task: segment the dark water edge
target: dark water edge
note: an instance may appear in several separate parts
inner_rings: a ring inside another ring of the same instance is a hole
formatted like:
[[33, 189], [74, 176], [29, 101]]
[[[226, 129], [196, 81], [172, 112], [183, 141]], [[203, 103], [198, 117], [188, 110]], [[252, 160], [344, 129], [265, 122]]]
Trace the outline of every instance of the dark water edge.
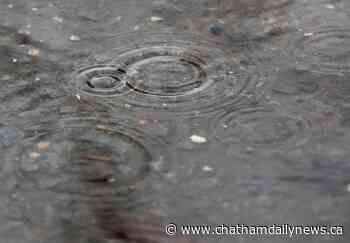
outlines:
[[[268, 242], [349, 242], [350, 158], [350, 3], [346, 0], [190, 0], [89, 0], [17, 1], [1, 0], [0, 8], [0, 243], [68, 243], [253, 242], [257, 241]], [[242, 236], [218, 237], [168, 237], [163, 230], [167, 223], [205, 225], [266, 225], [275, 224], [344, 226], [343, 236], [254, 237]]]

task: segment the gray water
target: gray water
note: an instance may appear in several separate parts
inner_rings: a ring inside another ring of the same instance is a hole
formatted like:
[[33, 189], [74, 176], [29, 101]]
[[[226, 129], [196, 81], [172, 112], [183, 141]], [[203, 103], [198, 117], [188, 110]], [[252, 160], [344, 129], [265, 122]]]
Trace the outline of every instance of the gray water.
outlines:
[[[0, 154], [0, 243], [122, 243], [199, 242], [349, 242], [350, 190], [350, 2], [346, 0], [142, 0], [51, 0], [12, 1], [0, 0]], [[269, 225], [274, 224], [343, 226], [343, 236], [254, 237], [250, 236], [232, 236], [168, 237], [163, 226], [169, 223], [184, 225]]]

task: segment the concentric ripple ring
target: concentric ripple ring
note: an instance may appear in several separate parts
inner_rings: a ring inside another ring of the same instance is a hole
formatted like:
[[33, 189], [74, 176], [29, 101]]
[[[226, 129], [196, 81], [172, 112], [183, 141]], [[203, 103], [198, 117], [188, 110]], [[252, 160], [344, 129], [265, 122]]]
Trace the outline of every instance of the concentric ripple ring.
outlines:
[[304, 129], [302, 121], [285, 115], [281, 115], [269, 108], [261, 107], [257, 107], [255, 108], [245, 109], [235, 112], [227, 112], [222, 114], [217, 117], [218, 125], [215, 130], [215, 135], [220, 138], [221, 141], [231, 143], [238, 143], [256, 147], [269, 147], [280, 146], [288, 142]]
[[[211, 112], [226, 106], [231, 106], [247, 97], [250, 92], [255, 88], [254, 82], [256, 74], [256, 63], [244, 54], [242, 50], [214, 40], [204, 40], [200, 37], [187, 34], [161, 33], [140, 33], [129, 33], [111, 38], [111, 46], [116, 47], [100, 55], [104, 57], [101, 64], [85, 68], [75, 73], [71, 81], [76, 91], [94, 97], [96, 102], [100, 102], [111, 107], [123, 106], [127, 105], [136, 111], [143, 111], [180, 113], [186, 115]], [[92, 81], [93, 81], [100, 86], [96, 88]], [[92, 80], [96, 75], [98, 80]]]
[[316, 72], [338, 74], [349, 73], [350, 67], [350, 30], [341, 28], [325, 28], [312, 32], [308, 35], [303, 37], [298, 41], [296, 50], [295, 51], [298, 59], [298, 63], [307, 67]]

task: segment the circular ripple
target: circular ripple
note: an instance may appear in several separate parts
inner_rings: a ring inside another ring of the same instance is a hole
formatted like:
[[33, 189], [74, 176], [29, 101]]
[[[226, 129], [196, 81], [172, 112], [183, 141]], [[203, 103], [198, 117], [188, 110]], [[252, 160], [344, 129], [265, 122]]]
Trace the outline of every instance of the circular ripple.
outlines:
[[231, 113], [228, 112], [218, 116], [219, 121], [219, 125], [216, 129], [215, 134], [218, 139], [225, 142], [243, 143], [254, 146], [279, 146], [285, 143], [294, 137], [303, 130], [303, 125], [301, 121], [287, 116], [276, 114], [273, 110], [265, 108], [253, 108]]
[[119, 69], [115, 66], [111, 65], [95, 65], [80, 70], [75, 74], [75, 78], [72, 84], [77, 91], [96, 96], [114, 96], [122, 94], [128, 91], [128, 89], [125, 84], [122, 80], [125, 73], [123, 69]]
[[[150, 170], [150, 163], [159, 159], [161, 155], [165, 150], [165, 145], [162, 140], [150, 135], [146, 132], [136, 123], [129, 119], [121, 120], [98, 120], [94, 118], [71, 118], [60, 120], [58, 125], [45, 128], [40, 126], [34, 126], [27, 130], [23, 143], [23, 150], [22, 169], [24, 173], [40, 184], [42, 179], [43, 182], [51, 180], [42, 175], [42, 172], [49, 177], [56, 177], [58, 185], [53, 190], [65, 193], [73, 192], [82, 194], [87, 193], [81, 185], [86, 182], [96, 183], [108, 183], [116, 181], [118, 185], [134, 183], [136, 181], [143, 180], [148, 174]], [[49, 143], [48, 147], [43, 149], [38, 146], [39, 142]], [[61, 181], [57, 178], [63, 177]]]
[[284, 95], [292, 95], [311, 94], [315, 93], [319, 89], [320, 77], [314, 73], [307, 71], [303, 70], [291, 69], [287, 69], [279, 72], [275, 81], [271, 84], [271, 89], [274, 93]]
[[312, 70], [317, 72], [326, 73], [333, 73], [337, 74], [342, 73], [348, 73], [350, 69], [350, 33], [349, 29], [333, 28], [329, 28], [318, 31], [312, 32], [312, 36], [304, 36], [298, 44], [298, 47], [296, 51], [299, 63], [306, 66]]
[[[173, 112], [177, 113], [194, 114], [213, 111], [226, 106], [231, 106], [247, 97], [254, 87], [255, 65], [252, 61], [238, 50], [229, 49], [222, 43], [204, 40], [197, 36], [166, 33], [131, 33], [111, 38], [110, 46], [116, 47], [103, 56], [103, 60], [106, 64], [86, 68], [77, 72], [72, 79], [72, 84], [85, 94], [95, 96], [106, 97], [106, 99], [95, 99], [113, 107], [127, 104], [131, 106], [131, 109], [140, 110], [148, 109], [152, 111]], [[97, 75], [99, 81], [107, 83], [107, 88], [103, 83], [103, 88], [95, 87], [91, 79]], [[100, 78], [107, 73], [107, 77]], [[118, 80], [113, 83], [113, 79]]]

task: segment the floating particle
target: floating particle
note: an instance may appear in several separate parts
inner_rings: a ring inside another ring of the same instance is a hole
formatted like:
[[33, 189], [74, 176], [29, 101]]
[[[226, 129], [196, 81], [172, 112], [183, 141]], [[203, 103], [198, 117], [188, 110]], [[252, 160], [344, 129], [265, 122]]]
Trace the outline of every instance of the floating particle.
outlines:
[[118, 16], [116, 19], [117, 21], [121, 21], [123, 17], [122, 16]]
[[40, 55], [40, 50], [36, 48], [32, 48], [28, 51], [28, 55], [32, 56], [37, 57]]
[[306, 37], [309, 37], [313, 35], [313, 33], [309, 32], [308, 33], [304, 33], [305, 38]]
[[37, 10], [38, 12], [38, 8], [34, 7], [33, 6], [32, 11], [36, 12]]
[[137, 24], [134, 28], [134, 31], [136, 31], [140, 29], [140, 28]]
[[348, 184], [347, 187], [347, 191], [350, 192], [350, 184]]
[[50, 143], [51, 142], [41, 142], [37, 144], [37, 148], [41, 151], [47, 151], [49, 149]]
[[10, 60], [14, 63], [17, 63], [18, 61], [18, 59], [14, 58], [13, 58]]
[[12, 9], [13, 8], [13, 4], [9, 4], [8, 7], [8, 8]]
[[328, 9], [335, 9], [335, 6], [331, 4], [327, 4], [324, 6]]
[[63, 23], [63, 18], [56, 16], [52, 18], [55, 22], [59, 23]]
[[76, 94], [75, 97], [80, 101], [81, 100], [81, 96], [78, 94]]
[[40, 157], [40, 153], [35, 152], [31, 152], [29, 155], [31, 159], [35, 160], [39, 158]]
[[69, 39], [72, 41], [80, 41], [81, 39], [79, 36], [75, 35], [71, 35]]
[[151, 22], [159, 22], [163, 20], [163, 18], [155, 16], [153, 16], [150, 18]]
[[204, 137], [203, 137], [196, 135], [192, 135], [190, 138], [192, 142], [200, 144], [206, 143], [207, 141], [208, 140]]
[[215, 24], [210, 26], [209, 27], [209, 32], [214, 35], [221, 35], [224, 31], [223, 27], [219, 25]]
[[205, 165], [207, 166], [203, 166], [202, 169], [204, 172], [212, 172], [214, 170], [211, 166]]

